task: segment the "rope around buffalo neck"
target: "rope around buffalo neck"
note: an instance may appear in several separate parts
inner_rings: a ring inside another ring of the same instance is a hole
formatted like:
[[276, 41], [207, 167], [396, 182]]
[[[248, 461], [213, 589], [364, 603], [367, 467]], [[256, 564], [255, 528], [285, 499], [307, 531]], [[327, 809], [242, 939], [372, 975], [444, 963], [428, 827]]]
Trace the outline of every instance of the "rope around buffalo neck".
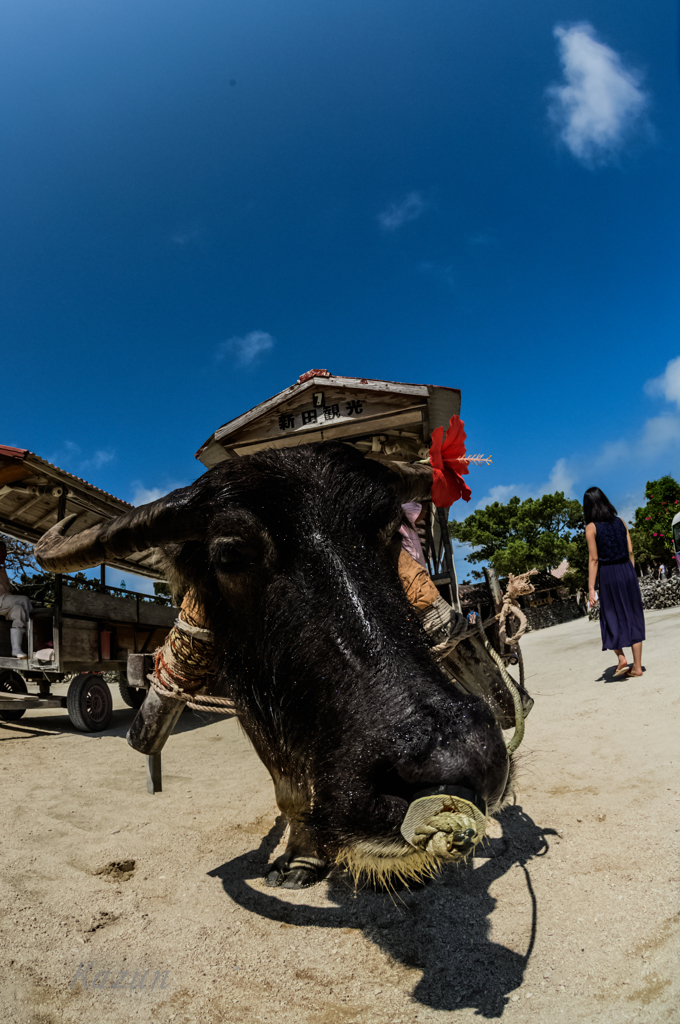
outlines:
[[216, 672], [213, 632], [198, 625], [187, 612], [183, 609], [170, 632], [163, 647], [155, 652], [154, 671], [148, 677], [151, 687], [161, 695], [182, 701], [193, 710], [209, 710], [214, 713], [233, 714], [237, 708], [229, 698], [213, 696], [205, 692]]
[[513, 737], [506, 745], [508, 754], [512, 754], [520, 745], [524, 737], [525, 725], [523, 706], [519, 692], [512, 678], [509, 674], [501, 658], [489, 642], [483, 627], [480, 616], [479, 627], [484, 645], [501, 672], [501, 676], [513, 699], [515, 714], [515, 731]]

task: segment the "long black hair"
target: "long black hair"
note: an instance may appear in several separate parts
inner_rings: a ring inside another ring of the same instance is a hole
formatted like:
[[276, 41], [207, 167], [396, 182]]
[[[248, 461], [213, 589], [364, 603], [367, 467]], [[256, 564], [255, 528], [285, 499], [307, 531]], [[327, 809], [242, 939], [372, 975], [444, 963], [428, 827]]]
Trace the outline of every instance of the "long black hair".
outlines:
[[584, 516], [586, 524], [593, 522], [603, 522], [612, 521], [618, 514], [616, 509], [599, 487], [592, 487], [585, 491], [583, 500]]

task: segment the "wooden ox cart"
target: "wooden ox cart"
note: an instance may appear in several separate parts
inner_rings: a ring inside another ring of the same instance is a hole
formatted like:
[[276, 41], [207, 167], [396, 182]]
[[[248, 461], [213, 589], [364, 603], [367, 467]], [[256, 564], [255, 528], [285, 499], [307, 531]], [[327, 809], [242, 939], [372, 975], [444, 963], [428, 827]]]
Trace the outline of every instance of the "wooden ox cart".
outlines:
[[[108, 727], [112, 712], [112, 696], [102, 673], [118, 672], [121, 697], [130, 707], [140, 707], [147, 690], [129, 683], [127, 677], [128, 659], [161, 646], [177, 614], [168, 598], [148, 596], [105, 585], [105, 566], [101, 567], [100, 582], [86, 583], [66, 576], [42, 577], [21, 589], [34, 605], [27, 632], [26, 660], [11, 656], [9, 621], [0, 615], [0, 718], [15, 722], [29, 709], [66, 708], [74, 725], [82, 731], [100, 731]], [[0, 445], [0, 532], [33, 544], [50, 527], [70, 513], [78, 515], [70, 531], [74, 534], [129, 510], [131, 505], [64, 471], [30, 452]], [[153, 552], [146, 552], [108, 563], [113, 569], [159, 579]], [[52, 694], [51, 686], [71, 676], [66, 697]]]

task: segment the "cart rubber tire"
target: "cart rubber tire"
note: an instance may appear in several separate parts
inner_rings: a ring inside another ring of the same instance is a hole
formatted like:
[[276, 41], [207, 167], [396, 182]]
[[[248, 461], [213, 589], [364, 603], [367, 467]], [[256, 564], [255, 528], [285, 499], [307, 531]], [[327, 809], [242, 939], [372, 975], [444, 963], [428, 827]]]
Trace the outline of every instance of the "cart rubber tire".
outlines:
[[78, 674], [71, 682], [67, 694], [67, 708], [70, 719], [76, 728], [85, 732], [97, 732], [105, 730], [109, 725], [112, 717], [113, 705], [111, 692], [106, 682], [101, 675], [90, 673]]
[[[6, 670], [0, 673], [0, 693], [27, 694], [27, 687], [23, 679], [16, 673], [11, 670]], [[26, 708], [14, 710], [6, 710], [0, 711], [0, 720], [8, 722], [14, 722], [20, 720], [25, 713]]]
[[120, 695], [125, 704], [134, 709], [139, 709], [143, 703], [148, 693], [147, 688], [130, 686], [125, 676], [121, 676], [121, 679], [118, 684]]

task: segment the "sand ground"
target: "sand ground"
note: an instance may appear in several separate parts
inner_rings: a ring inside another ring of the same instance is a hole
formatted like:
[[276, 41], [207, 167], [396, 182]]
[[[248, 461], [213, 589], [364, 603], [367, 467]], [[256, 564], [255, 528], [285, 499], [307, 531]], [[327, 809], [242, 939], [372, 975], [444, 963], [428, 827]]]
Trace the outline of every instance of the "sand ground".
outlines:
[[[528, 687], [536, 699], [522, 749], [516, 806], [508, 808], [491, 829], [491, 840], [471, 868], [446, 870], [431, 884], [394, 895], [354, 890], [344, 875], [334, 874], [313, 889], [296, 892], [267, 889], [260, 878], [283, 834], [268, 775], [233, 719], [198, 717], [186, 711], [163, 756], [165, 792], [152, 797], [146, 793], [144, 761], [124, 741], [134, 713], [117, 698], [113, 727], [102, 735], [78, 734], [64, 713], [28, 712], [19, 723], [0, 725], [1, 772], [0, 1019], [5, 1024], [88, 1024], [131, 1020], [167, 1024], [276, 1022], [280, 1024], [406, 1024], [498, 1018], [527, 1022], [680, 1022], [677, 986], [679, 786], [680, 608], [648, 613], [643, 680], [611, 681], [614, 658], [600, 649], [598, 624], [580, 620], [531, 634], [523, 642]], [[112, 861], [135, 860], [133, 873], [119, 878], [95, 873]]]

